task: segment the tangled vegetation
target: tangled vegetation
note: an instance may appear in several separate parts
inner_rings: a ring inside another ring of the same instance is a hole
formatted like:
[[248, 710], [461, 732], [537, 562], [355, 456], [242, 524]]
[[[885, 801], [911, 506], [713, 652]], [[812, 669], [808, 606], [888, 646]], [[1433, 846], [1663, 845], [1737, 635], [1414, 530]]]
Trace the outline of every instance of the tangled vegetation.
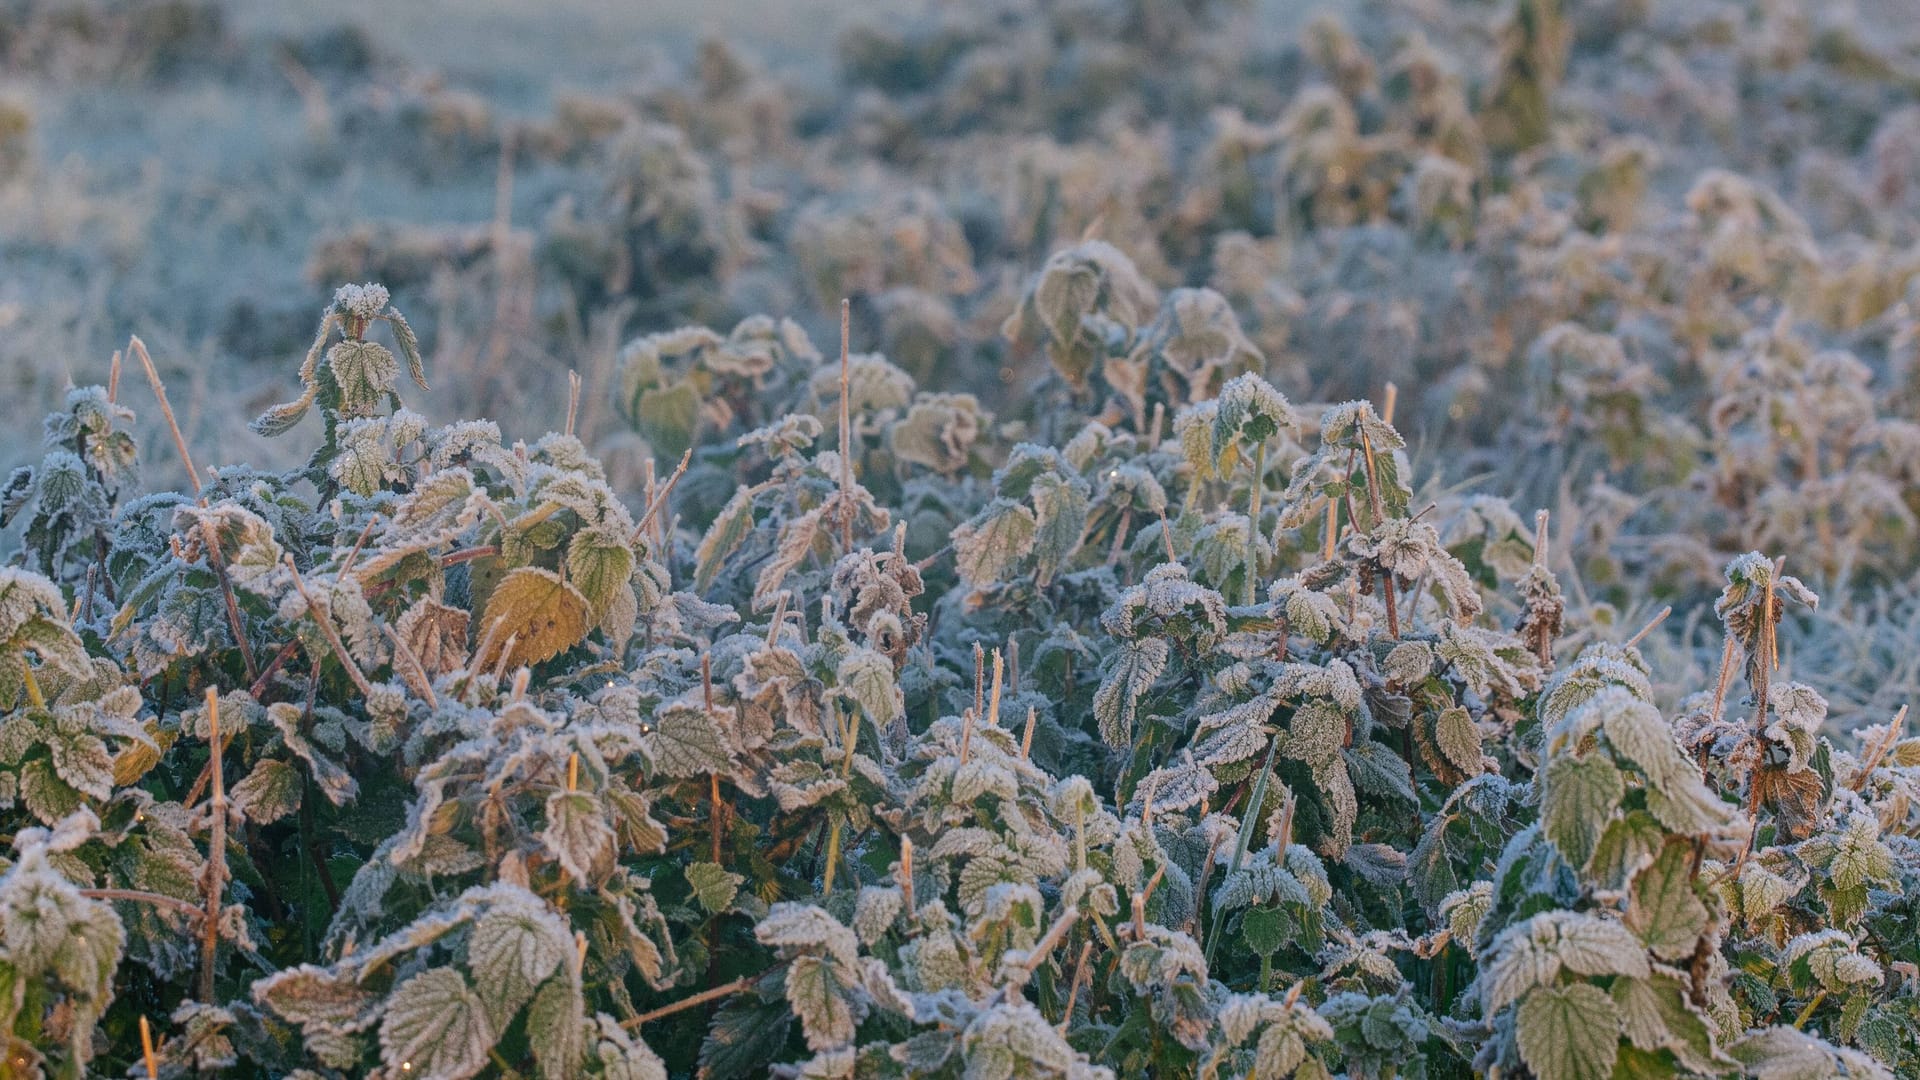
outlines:
[[[406, 284], [344, 284], [321, 312], [290, 400], [259, 413], [242, 455], [295, 464], [202, 468], [141, 339], [46, 419], [42, 453], [0, 486], [0, 832], [0, 1076], [469, 1077], [1351, 1077], [1896, 1077], [1920, 1074], [1920, 750], [1905, 716], [1920, 608], [1920, 266], [1911, 256], [1920, 163], [1920, 68], [1787, 14], [1673, 24], [1634, 5], [1514, 0], [1472, 79], [1423, 35], [1381, 54], [1330, 19], [1311, 25], [1293, 85], [1214, 85], [1208, 71], [1259, 71], [1228, 10], [1095, 0], [1012, 21], [981, 12], [922, 29], [850, 34], [837, 109], [806, 119], [722, 47], [704, 53], [695, 92], [597, 110], [582, 102], [514, 134], [368, 108], [357, 125], [423, 124], [429, 170], [508, 144], [604, 180], [599, 199], [561, 203], [536, 235], [428, 257], [498, 287], [455, 294], [416, 336]], [[443, 372], [429, 343], [483, 305], [493, 318], [578, 324], [609, 307], [656, 322], [569, 396], [563, 429], [529, 441], [489, 418], [437, 423], [415, 409], [511, 375], [506, 355]], [[1796, 188], [1855, 238], [1830, 247], [1788, 199], [1736, 168], [1703, 169], [1663, 204], [1660, 148], [1800, 93], [1857, 122], [1853, 154]], [[1599, 128], [1588, 112], [1611, 69], [1734, 51], [1749, 96]], [[752, 162], [808, 173], [849, 147], [886, 178], [780, 205]], [[315, 257], [387, 272], [413, 257], [366, 236]], [[143, 490], [155, 458], [184, 462], [185, 490]], [[121, 366], [138, 365], [155, 403], [140, 428]], [[43, 26], [0, 51], [40, 56], [61, 38]], [[824, 349], [807, 323], [839, 302], [839, 339]], [[1220, 108], [1203, 133], [1166, 126], [1198, 104]]]

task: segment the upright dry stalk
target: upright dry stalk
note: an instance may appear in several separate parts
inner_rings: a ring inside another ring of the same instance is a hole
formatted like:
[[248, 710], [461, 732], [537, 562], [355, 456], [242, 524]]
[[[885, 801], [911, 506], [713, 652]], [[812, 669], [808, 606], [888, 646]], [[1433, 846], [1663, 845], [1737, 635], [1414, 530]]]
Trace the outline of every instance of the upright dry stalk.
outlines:
[[993, 675], [987, 724], [991, 727], [997, 727], [999, 722], [1000, 704], [1002, 693], [1003, 659], [1000, 650], [996, 649], [992, 653], [993, 665]]
[[1032, 740], [1037, 720], [1037, 707], [1030, 706], [1021, 744], [1020, 755], [1023, 760], [1029, 760]]
[[190, 485], [196, 498], [201, 494], [202, 487], [184, 437], [171, 407], [162, 381], [144, 344], [138, 336], [131, 336], [128, 349], [141, 361], [164, 418], [168, 425], [178, 453], [186, 468]]
[[973, 651], [975, 671], [975, 697], [973, 711], [977, 714], [983, 713], [985, 708], [985, 650], [977, 641], [973, 647]]
[[224, 771], [221, 759], [223, 746], [219, 726], [219, 697], [217, 687], [208, 686], [205, 699], [210, 731], [212, 792], [210, 799], [210, 832], [208, 862], [202, 883], [204, 895], [204, 928], [199, 994], [201, 1001], [209, 1005], [214, 1003], [215, 964], [219, 937], [220, 904], [226, 873], [226, 833], [228, 804], [224, 784]]
[[575, 435], [581, 392], [581, 379], [577, 371], [569, 369], [568, 375], [569, 395], [564, 434], [570, 437]]
[[1663, 607], [1656, 615], [1625, 643], [1625, 647], [1631, 648], [1636, 646], [1671, 615], [1673, 608], [1669, 605]]
[[[711, 861], [719, 865], [722, 861], [724, 818], [719, 773], [713, 771], [709, 776]], [[705, 712], [710, 722], [714, 722], [714, 704], [710, 654], [703, 654], [701, 660], [702, 680]]]
[[840, 501], [842, 552], [849, 552], [852, 548], [852, 525], [853, 521], [851, 493], [853, 485], [850, 443], [850, 301], [844, 297], [841, 304], [841, 321], [839, 444], [841, 473], [840, 480]]
[[[1380, 490], [1375, 454], [1370, 439], [1363, 426], [1361, 436], [1370, 506], [1375, 529], [1385, 518], [1384, 505]], [[1399, 639], [1400, 633], [1397, 606], [1397, 586], [1393, 572], [1389, 568], [1382, 576], [1382, 585], [1389, 637]]]
[[1750, 679], [1753, 693], [1754, 711], [1749, 744], [1752, 748], [1747, 809], [1753, 820], [1749, 836], [1728, 877], [1736, 880], [1756, 845], [1760, 826], [1761, 792], [1760, 774], [1770, 694], [1771, 675], [1778, 666], [1777, 634], [1774, 622], [1775, 600], [1775, 584], [1783, 570], [1784, 556], [1774, 561], [1762, 595], [1762, 603]]
[[905, 908], [910, 917], [916, 911], [915, 902], [913, 870], [914, 846], [910, 837], [902, 835], [901, 839], [900, 882], [903, 892]]
[[638, 542], [653, 522], [661, 509], [666, 503], [674, 487], [686, 470], [690, 462], [691, 447], [685, 452], [664, 486], [651, 496], [647, 507], [631, 537], [631, 542]]
[[157, 1060], [149, 1022], [146, 1016], [142, 1015], [139, 1019], [139, 1025], [142, 1047], [142, 1052], [148, 1080], [158, 1080]]
[[413, 678], [404, 680], [433, 709], [437, 710], [439, 706], [430, 678], [417, 656], [390, 624], [383, 624], [382, 628], [393, 646], [396, 659], [405, 665], [408, 672]]
[[1903, 704], [1892, 719], [1884, 736], [1876, 740], [1863, 759], [1851, 786], [1854, 791], [1863, 791], [1873, 772], [1885, 756], [1898, 741], [1910, 708]]
[[1338, 501], [1329, 497], [1327, 504], [1327, 511], [1322, 554], [1324, 562], [1331, 562], [1335, 556], [1335, 548], [1338, 531]]

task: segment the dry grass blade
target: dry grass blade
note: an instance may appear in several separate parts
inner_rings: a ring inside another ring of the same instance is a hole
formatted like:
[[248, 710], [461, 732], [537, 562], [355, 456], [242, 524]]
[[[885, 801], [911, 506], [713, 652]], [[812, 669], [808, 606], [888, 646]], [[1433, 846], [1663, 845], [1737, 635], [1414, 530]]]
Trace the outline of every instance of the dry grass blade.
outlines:
[[196, 497], [201, 494], [202, 485], [190, 454], [185, 437], [178, 423], [167, 396], [163, 382], [144, 344], [138, 336], [132, 336], [129, 342], [129, 350], [140, 360], [170, 432], [178, 454], [185, 467], [192, 490]]

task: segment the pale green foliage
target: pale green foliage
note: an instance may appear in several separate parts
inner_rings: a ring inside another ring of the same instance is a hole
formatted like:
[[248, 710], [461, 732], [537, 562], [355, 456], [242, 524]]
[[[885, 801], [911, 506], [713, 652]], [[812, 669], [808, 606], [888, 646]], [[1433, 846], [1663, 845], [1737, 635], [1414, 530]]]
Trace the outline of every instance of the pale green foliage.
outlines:
[[[1892, 727], [1915, 551], [1912, 307], [1909, 62], [1831, 15], [1809, 32], [1786, 7], [1729, 23], [1522, 0], [1488, 11], [1369, 11], [1362, 33], [1321, 18], [1280, 52], [1243, 5], [1089, 2], [1025, 13], [965, 9], [847, 36], [838, 83], [798, 96], [716, 41], [691, 73], [500, 123], [461, 90], [419, 79], [347, 103], [358, 154], [400, 124], [411, 169], [528, 180], [502, 228], [413, 248], [382, 233], [324, 245], [314, 265], [392, 266], [406, 307], [430, 311], [450, 397], [398, 399], [425, 375], [420, 344], [383, 286], [345, 286], [322, 315], [294, 400], [259, 419], [266, 435], [323, 414], [298, 470], [202, 469], [205, 490], [133, 498], [131, 416], [99, 387], [69, 391], [40, 460], [0, 488], [0, 525], [22, 541], [0, 583], [0, 803], [14, 842], [2, 965], [28, 964], [5, 1035], [43, 1073], [136, 1073], [135, 1013], [160, 1027], [163, 1075], [880, 1077], [1901, 1076], [1918, 1069], [1910, 988], [1920, 743]], [[525, 382], [579, 354], [588, 395], [560, 435], [524, 428], [558, 388]], [[854, 316], [845, 364], [813, 344], [842, 296]], [[1647, 55], [1673, 78], [1640, 110], [1598, 109], [1647, 90]], [[181, 323], [250, 325], [233, 313], [182, 300]], [[193, 452], [239, 451], [182, 410]], [[489, 399], [501, 422], [427, 419]], [[1678, 617], [1620, 645], [1662, 603]]]

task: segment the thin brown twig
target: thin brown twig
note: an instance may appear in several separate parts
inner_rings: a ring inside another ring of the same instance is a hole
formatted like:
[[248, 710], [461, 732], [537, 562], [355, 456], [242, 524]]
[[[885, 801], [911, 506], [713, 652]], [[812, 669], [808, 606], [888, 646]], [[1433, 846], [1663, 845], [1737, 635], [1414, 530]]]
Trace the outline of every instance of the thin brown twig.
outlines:
[[355, 543], [349, 551], [342, 564], [338, 576], [345, 577], [350, 571], [369, 538], [372, 530], [379, 520], [379, 514], [375, 513], [371, 515], [358, 536]]
[[394, 648], [396, 657], [405, 663], [417, 677], [418, 682], [415, 688], [432, 709], [438, 710], [437, 697], [433, 689], [430, 678], [417, 656], [392, 625], [383, 623], [382, 628], [390, 640]]
[[249, 688], [249, 695], [258, 702], [267, 689], [267, 684], [291, 656], [298, 646], [297, 638], [286, 643], [262, 671]]
[[1856, 791], [1863, 791], [1872, 772], [1878, 767], [1879, 763], [1897, 742], [1903, 729], [1909, 709], [1908, 705], [1903, 704], [1892, 719], [1885, 736], [1877, 740], [1863, 760], [1851, 786]]
[[760, 975], [741, 977], [734, 980], [695, 994], [676, 1002], [638, 1015], [621, 1023], [624, 1028], [636, 1028], [650, 1022], [747, 989], [768, 973], [763, 971]]
[[667, 501], [674, 487], [689, 465], [692, 451], [690, 447], [684, 453], [677, 466], [664, 485], [657, 492], [651, 500], [632, 535], [632, 540], [637, 542]]
[[199, 905], [164, 894], [143, 890], [112, 888], [88, 888], [79, 890], [81, 895], [90, 899], [144, 903], [173, 910], [187, 916], [196, 921], [204, 918], [206, 913]]
[[[220, 547], [217, 534], [205, 516], [196, 514], [196, 525], [206, 549], [208, 564], [214, 571], [222, 593], [225, 611], [231, 632], [242, 657], [246, 675], [250, 683], [258, 678], [258, 672], [237, 601]], [[206, 510], [205, 501], [201, 500], [200, 510]]]
[[330, 611], [323, 612], [314, 602], [290, 554], [283, 556], [284, 563], [292, 573], [296, 587], [336, 656], [363, 697], [370, 696], [373, 691], [370, 683], [347, 652], [331, 619]]
[[1636, 646], [1671, 615], [1673, 609], [1670, 605], [1664, 607], [1640, 630], [1625, 643], [1625, 647], [1631, 648]]
[[1077, 999], [1079, 988], [1085, 976], [1090, 953], [1095, 943], [1091, 940], [1084, 942], [1070, 984], [1069, 993], [1058, 1029], [1063, 1035], [1070, 1022]]

